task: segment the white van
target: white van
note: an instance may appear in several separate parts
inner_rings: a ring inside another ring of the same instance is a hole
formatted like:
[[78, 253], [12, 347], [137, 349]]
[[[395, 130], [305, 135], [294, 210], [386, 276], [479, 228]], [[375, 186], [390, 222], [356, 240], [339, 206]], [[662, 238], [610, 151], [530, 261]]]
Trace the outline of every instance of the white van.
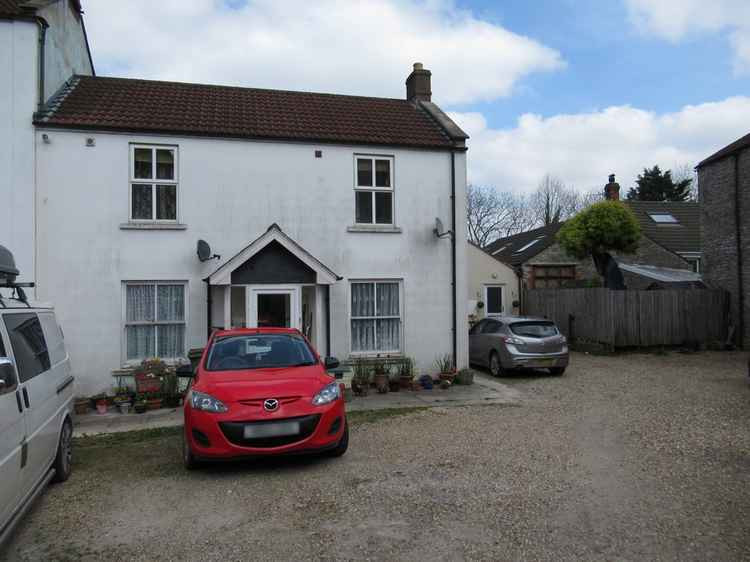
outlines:
[[[21, 289], [13, 283], [15, 277], [6, 274], [14, 268], [9, 252], [0, 245], [0, 287], [5, 287], [4, 296], [0, 296], [0, 546], [6, 541], [18, 521], [49, 482], [67, 480], [71, 471], [73, 380], [62, 332], [51, 307], [35, 305], [26, 300]], [[21, 298], [9, 298], [7, 288], [11, 288]]]

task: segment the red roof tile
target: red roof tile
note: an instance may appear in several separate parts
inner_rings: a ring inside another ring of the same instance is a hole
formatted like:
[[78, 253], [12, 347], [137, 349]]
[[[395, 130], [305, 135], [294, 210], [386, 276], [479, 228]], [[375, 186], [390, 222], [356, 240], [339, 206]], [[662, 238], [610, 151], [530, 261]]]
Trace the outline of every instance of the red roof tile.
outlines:
[[454, 146], [452, 140], [424, 108], [405, 100], [169, 82], [102, 77], [76, 76], [49, 104], [49, 110], [37, 118], [36, 124], [70, 128], [115, 130], [245, 138], [259, 138], [442, 148]]

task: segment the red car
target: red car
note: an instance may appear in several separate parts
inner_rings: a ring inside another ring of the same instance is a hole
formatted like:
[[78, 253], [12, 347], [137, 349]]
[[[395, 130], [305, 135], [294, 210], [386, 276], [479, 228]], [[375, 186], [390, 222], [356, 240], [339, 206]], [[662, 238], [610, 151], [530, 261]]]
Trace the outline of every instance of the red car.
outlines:
[[217, 330], [209, 340], [185, 400], [183, 457], [186, 468], [192, 468], [202, 461], [306, 453], [325, 453], [332, 456], [344, 455], [348, 446], [348, 432], [342, 388], [326, 371], [339, 365], [335, 358], [321, 359], [304, 336], [298, 330], [281, 328]]

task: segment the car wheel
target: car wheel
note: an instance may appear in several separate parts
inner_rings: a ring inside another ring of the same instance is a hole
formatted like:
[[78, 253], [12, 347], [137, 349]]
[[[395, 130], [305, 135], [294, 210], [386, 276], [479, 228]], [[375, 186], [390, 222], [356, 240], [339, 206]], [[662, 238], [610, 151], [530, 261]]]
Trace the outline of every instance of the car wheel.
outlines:
[[556, 376], [562, 376], [564, 373], [566, 369], [565, 367], [555, 367], [549, 369], [551, 375]]
[[196, 469], [199, 465], [199, 463], [193, 454], [187, 439], [183, 431], [183, 445], [182, 449], [183, 457], [183, 462], [184, 466], [187, 470], [191, 470]]
[[345, 423], [344, 433], [343, 433], [342, 437], [336, 447], [328, 452], [328, 455], [332, 457], [339, 457], [343, 455], [347, 451], [348, 447], [349, 432], [348, 431], [348, 423]]
[[505, 371], [502, 367], [498, 353], [496, 351], [492, 351], [490, 356], [489, 363], [489, 368], [491, 375], [495, 377], [500, 377], [505, 375]]
[[60, 434], [57, 452], [53, 466], [55, 470], [55, 474], [53, 478], [53, 482], [65, 482], [69, 477], [72, 471], [72, 433], [73, 435], [72, 423], [67, 417], [63, 424]]

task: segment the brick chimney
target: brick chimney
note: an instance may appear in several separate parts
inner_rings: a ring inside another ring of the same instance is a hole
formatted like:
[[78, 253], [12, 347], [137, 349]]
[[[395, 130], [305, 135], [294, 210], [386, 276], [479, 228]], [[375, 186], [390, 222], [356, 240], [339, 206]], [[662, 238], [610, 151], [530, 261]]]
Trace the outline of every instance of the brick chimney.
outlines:
[[422, 63], [417, 62], [413, 64], [413, 70], [406, 80], [407, 100], [412, 101], [431, 101], [431, 72], [423, 68]]
[[615, 174], [609, 174], [609, 181], [604, 188], [605, 196], [607, 200], [615, 200], [615, 201], [620, 199], [620, 186], [615, 180]]

